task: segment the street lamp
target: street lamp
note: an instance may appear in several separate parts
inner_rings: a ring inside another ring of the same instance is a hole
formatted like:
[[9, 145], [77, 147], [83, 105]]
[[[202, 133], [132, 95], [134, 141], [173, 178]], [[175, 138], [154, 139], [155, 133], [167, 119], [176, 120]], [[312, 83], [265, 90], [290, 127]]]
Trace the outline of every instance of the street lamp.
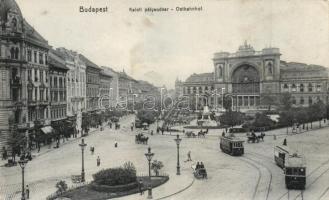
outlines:
[[224, 112], [224, 92], [225, 88], [221, 88], [222, 96], [222, 112]]
[[24, 170], [28, 161], [25, 159], [21, 159], [23, 160], [19, 160], [18, 162], [22, 170], [22, 195], [21, 200], [25, 200], [26, 199], [25, 196], [25, 191], [24, 184], [25, 186], [24, 179]]
[[84, 143], [84, 139], [82, 139], [80, 144], [78, 145], [81, 147], [82, 153], [82, 165], [81, 178], [81, 182], [85, 182], [85, 178], [84, 165], [84, 150], [87, 145], [88, 144]]
[[148, 197], [146, 198], [151, 199], [152, 199], [152, 190], [151, 175], [151, 162], [152, 158], [154, 155], [154, 153], [151, 153], [151, 147], [149, 147], [148, 150], [147, 154], [146, 152], [145, 155], [148, 161], [149, 167], [149, 182], [148, 193]]
[[177, 145], [177, 171], [176, 175], [180, 175], [180, 170], [179, 155], [179, 145], [182, 139], [178, 137], [180, 136], [177, 134], [177, 138], [175, 139], [174, 139]]

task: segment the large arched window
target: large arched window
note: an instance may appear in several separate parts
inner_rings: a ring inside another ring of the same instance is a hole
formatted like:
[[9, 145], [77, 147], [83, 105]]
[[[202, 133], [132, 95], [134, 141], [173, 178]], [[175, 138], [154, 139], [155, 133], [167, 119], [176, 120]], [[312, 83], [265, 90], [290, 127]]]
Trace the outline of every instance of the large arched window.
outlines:
[[304, 92], [304, 85], [302, 84], [300, 84], [300, 92]]
[[260, 83], [260, 78], [259, 73], [256, 68], [250, 65], [244, 64], [246, 65], [242, 65], [235, 69], [232, 75], [232, 81], [233, 93], [259, 93], [260, 91], [260, 86], [259, 81]]
[[284, 84], [283, 86], [283, 90], [286, 92], [290, 91], [289, 90], [288, 84]]
[[292, 92], [296, 92], [296, 85], [294, 84], [292, 84], [292, 88], [291, 86], [292, 90]]

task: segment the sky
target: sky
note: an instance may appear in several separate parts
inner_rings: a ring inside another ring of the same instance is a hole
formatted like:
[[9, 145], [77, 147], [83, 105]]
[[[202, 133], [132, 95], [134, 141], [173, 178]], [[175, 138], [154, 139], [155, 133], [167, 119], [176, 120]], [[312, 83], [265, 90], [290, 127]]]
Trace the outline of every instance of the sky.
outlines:
[[[95, 63], [101, 66], [108, 66], [118, 71], [124, 71], [135, 78], [146, 80], [158, 86], [165, 85], [169, 88], [173, 88], [176, 78], [184, 80], [193, 73], [213, 72], [213, 53], [222, 51], [234, 52], [246, 41], [253, 46], [255, 50], [260, 50], [266, 47], [279, 47], [282, 54], [281, 59], [286, 61], [301, 62], [309, 64], [316, 64], [329, 67], [329, 4], [327, 0], [185, 0], [57, 0], [16, 0], [25, 18], [54, 48], [63, 47], [77, 51], [83, 54]], [[202, 6], [202, 11], [188, 12], [167, 12], [147, 13], [143, 12], [137, 13], [129, 12], [129, 8], [166, 7], [175, 9], [177, 6], [184, 7]], [[79, 6], [108, 7], [109, 12], [99, 14], [79, 12]]]

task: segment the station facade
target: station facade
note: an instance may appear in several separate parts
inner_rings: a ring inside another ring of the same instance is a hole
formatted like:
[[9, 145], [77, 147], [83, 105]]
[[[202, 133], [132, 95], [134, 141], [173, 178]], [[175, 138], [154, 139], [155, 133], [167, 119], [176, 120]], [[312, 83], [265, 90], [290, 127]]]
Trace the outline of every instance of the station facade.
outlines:
[[292, 102], [294, 106], [307, 106], [320, 100], [327, 104], [328, 80], [328, 69], [323, 66], [315, 65], [308, 65], [303, 63], [291, 62], [287, 62], [280, 59], [281, 54], [279, 48], [265, 48], [260, 51], [255, 51], [253, 47], [245, 42], [245, 44], [240, 46], [236, 53], [223, 52], [215, 53], [213, 59], [214, 71], [210, 73], [197, 74], [193, 74], [183, 82], [176, 79], [176, 94], [180, 96], [187, 96], [192, 97], [201, 103], [209, 105], [213, 109], [217, 109], [222, 107], [222, 96], [226, 95], [230, 97], [232, 101], [232, 110], [256, 110], [265, 109], [267, 106], [263, 97], [268, 96], [278, 101], [277, 97], [281, 94], [286, 92], [291, 94], [292, 98]]

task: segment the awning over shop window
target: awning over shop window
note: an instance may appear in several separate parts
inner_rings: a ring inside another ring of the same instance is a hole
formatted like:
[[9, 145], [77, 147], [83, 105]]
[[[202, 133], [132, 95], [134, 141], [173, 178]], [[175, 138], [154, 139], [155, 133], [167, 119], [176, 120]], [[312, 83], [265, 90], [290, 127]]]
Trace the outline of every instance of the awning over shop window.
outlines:
[[52, 132], [53, 130], [54, 129], [50, 126], [46, 126], [40, 129], [46, 134], [48, 134]]

